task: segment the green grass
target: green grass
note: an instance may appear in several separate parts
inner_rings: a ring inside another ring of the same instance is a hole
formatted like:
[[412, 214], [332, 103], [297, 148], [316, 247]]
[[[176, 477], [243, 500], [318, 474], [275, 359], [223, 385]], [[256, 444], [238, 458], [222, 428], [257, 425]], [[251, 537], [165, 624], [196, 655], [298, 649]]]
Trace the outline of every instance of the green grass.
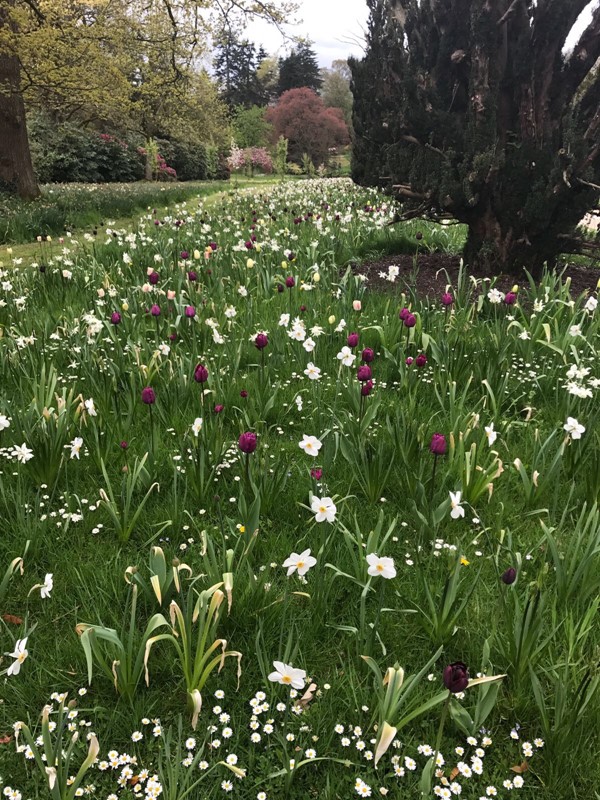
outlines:
[[[471, 304], [469, 278], [462, 274], [449, 311], [434, 298], [414, 299], [415, 327], [406, 329], [397, 314], [409, 302], [396, 285], [386, 294], [339, 270], [348, 254], [381, 249], [385, 212], [364, 212], [382, 200], [345, 182], [303, 182], [209, 199], [172, 211], [185, 225], [133, 221], [109, 243], [81, 241], [76, 253], [44, 250], [44, 274], [24, 263], [9, 272], [0, 312], [0, 410], [11, 422], [0, 434], [0, 572], [29, 545], [23, 571], [10, 581], [0, 612], [22, 619], [2, 622], [0, 651], [8, 654], [27, 631], [29, 654], [17, 676], [1, 677], [0, 737], [22, 719], [39, 732], [39, 714], [53, 692], [68, 691], [71, 699], [88, 683], [85, 656], [74, 627], [82, 622], [122, 629], [131, 595], [125, 571], [134, 564], [147, 582], [151, 545], [187, 565], [203, 590], [233, 575], [231, 611], [224, 600], [215, 636], [243, 655], [239, 687], [233, 658], [205, 684], [198, 728], [192, 733], [182, 669], [166, 641], [152, 646], [147, 688], [143, 678], [130, 700], [94, 665], [93, 681], [78, 705], [99, 739], [101, 760], [112, 749], [138, 757], [138, 769], [159, 770], [167, 736], [197, 739], [195, 751], [218, 735], [222, 745], [203, 752], [215, 771], [189, 797], [223, 797], [222, 780], [233, 780], [233, 797], [354, 797], [356, 777], [399, 798], [416, 798], [426, 757], [417, 747], [435, 747], [442, 706], [433, 707], [404, 728], [376, 771], [355, 742], [374, 752], [377, 699], [373, 676], [361, 656], [369, 653], [383, 670], [397, 662], [414, 675], [443, 647], [415, 694], [423, 702], [441, 691], [443, 667], [460, 659], [476, 675], [488, 642], [491, 673], [507, 673], [484, 725], [493, 742], [483, 760], [483, 777], [460, 778], [463, 797], [476, 800], [493, 784], [505, 798], [593, 797], [599, 770], [589, 758], [598, 738], [598, 695], [574, 717], [580, 682], [597, 680], [598, 632], [592, 621], [598, 586], [597, 525], [590, 510], [599, 498], [600, 438], [593, 382], [597, 379], [598, 315], [584, 309], [585, 298], [572, 298], [552, 276], [522, 291], [516, 306], [494, 305], [487, 296]], [[301, 714], [278, 711], [286, 689], [266, 679], [275, 659], [305, 670], [318, 688]], [[12, 744], [0, 745], [0, 777], [25, 797], [48, 798], [48, 785]], [[111, 487], [119, 507], [127, 499], [127, 479], [146, 453], [150, 453], [130, 496], [135, 510], [154, 484], [128, 541], [121, 541], [101, 494]], [[374, 391], [361, 402], [356, 372], [336, 358], [352, 330], [373, 353]], [[524, 607], [539, 589], [542, 599], [529, 634], [535, 650], [515, 655], [514, 598]], [[454, 720], [446, 720], [440, 746], [448, 765], [469, 761], [475, 750]], [[117, 790], [118, 770], [93, 768], [86, 777], [98, 797], [133, 797], [132, 789]], [[539, 737], [522, 790], [504, 791], [502, 784], [524, 760], [521, 744]], [[280, 566], [290, 554], [310, 548], [318, 560], [303, 582]], [[284, 313], [303, 320], [316, 345], [310, 353], [279, 324]], [[396, 579], [367, 578], [367, 552], [394, 558]], [[310, 491], [338, 506], [335, 523], [316, 523], [310, 508]], [[433, 620], [427, 597], [439, 608], [446, 581], [456, 569], [460, 581], [443, 619]], [[160, 606], [140, 589], [135, 629], [139, 635]], [[261, 690], [271, 707], [258, 715], [260, 741], [253, 744], [250, 700]], [[258, 449], [246, 460], [236, 447], [239, 434], [249, 429], [258, 434]], [[232, 752], [248, 774], [242, 781], [217, 763]], [[552, 557], [552, 537], [573, 579], [569, 592]], [[314, 459], [298, 447], [303, 434], [319, 437], [323, 445]], [[429, 447], [434, 432], [445, 433], [448, 451], [435, 462]], [[462, 490], [465, 518], [450, 517], [449, 491]], [[35, 454], [25, 465], [7, 457], [13, 446], [25, 442]], [[562, 426], [571, 415], [587, 428], [580, 439], [568, 438]], [[310, 747], [323, 759], [286, 772], [290, 757], [300, 762]], [[37, 588], [48, 572], [55, 577], [51, 597], [43, 600]], [[263, 329], [270, 339], [262, 357], [249, 338]], [[592, 396], [579, 398], [564, 389], [568, 379], [590, 389]], [[517, 583], [506, 587], [499, 577], [509, 565], [517, 567]], [[152, 411], [139, 398], [147, 384], [157, 392]], [[149, 266], [159, 273], [157, 289], [143, 290]], [[164, 736], [155, 738], [143, 719], [160, 719]], [[479, 689], [471, 688], [462, 704], [472, 715]], [[309, 360], [323, 371], [317, 382], [303, 375]], [[199, 361], [209, 369], [205, 385], [192, 377]], [[395, 778], [391, 754], [397, 754], [406, 774]], [[431, 247], [438, 233], [427, 227], [421, 247]], [[84, 439], [78, 458], [69, 456], [75, 436]], [[198, 249], [201, 258], [181, 262], [179, 253]], [[499, 436], [491, 447], [484, 427], [492, 423]], [[190, 430], [197, 416], [205, 420], [199, 439]], [[394, 230], [414, 242], [415, 225]], [[232, 718], [226, 724], [212, 710], [217, 703]], [[185, 570], [180, 600], [193, 591]], [[332, 214], [346, 208], [351, 217], [340, 225]], [[566, 378], [571, 364], [591, 372]], [[561, 691], [565, 693], [560, 725], [555, 720]], [[425, 367], [405, 362], [426, 352]], [[572, 548], [579, 533], [590, 553]], [[205, 259], [207, 242], [216, 241], [219, 248]], [[589, 528], [578, 525], [585, 502]], [[324, 471], [318, 482], [309, 473], [316, 465]], [[154, 302], [162, 309], [155, 319], [147, 311]], [[244, 247], [253, 233], [261, 249]], [[123, 316], [118, 326], [108, 321], [116, 310]], [[418, 763], [414, 772], [404, 765], [405, 756]], [[293, 275], [295, 286], [277, 291]], [[509, 736], [518, 724], [520, 742]], [[263, 731], [273, 718], [274, 734]], [[513, 464], [520, 458], [525, 478]]]

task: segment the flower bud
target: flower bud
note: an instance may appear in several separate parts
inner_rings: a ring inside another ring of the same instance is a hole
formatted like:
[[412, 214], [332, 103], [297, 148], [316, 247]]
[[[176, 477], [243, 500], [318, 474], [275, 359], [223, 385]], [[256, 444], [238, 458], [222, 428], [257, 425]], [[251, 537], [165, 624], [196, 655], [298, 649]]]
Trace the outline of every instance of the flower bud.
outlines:
[[156, 398], [154, 390], [150, 387], [146, 387], [142, 390], [141, 397], [143, 404], [151, 405], [155, 403]]
[[513, 567], [509, 567], [501, 576], [502, 582], [506, 585], [512, 585], [516, 581], [517, 575], [517, 570]]
[[259, 333], [255, 338], [254, 342], [256, 349], [263, 350], [268, 344], [268, 337], [263, 333]]
[[348, 347], [353, 348], [357, 346], [358, 344], [359, 338], [358, 333], [354, 332], [353, 332], [348, 335], [347, 339], [347, 343]]
[[208, 371], [206, 367], [202, 364], [198, 364], [194, 371], [194, 379], [196, 382], [203, 383], [208, 380]]
[[363, 365], [358, 368], [357, 373], [357, 377], [360, 382], [365, 382], [370, 380], [372, 376], [371, 368], [367, 365]]
[[375, 356], [374, 351], [370, 348], [364, 348], [361, 355], [362, 361], [366, 363], [370, 363], [374, 360]]

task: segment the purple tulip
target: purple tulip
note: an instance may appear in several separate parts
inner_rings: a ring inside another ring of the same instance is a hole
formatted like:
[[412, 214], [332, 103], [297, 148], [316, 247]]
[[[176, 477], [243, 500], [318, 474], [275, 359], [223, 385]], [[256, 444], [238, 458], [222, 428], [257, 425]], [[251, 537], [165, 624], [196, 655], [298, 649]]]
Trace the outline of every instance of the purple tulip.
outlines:
[[364, 397], [369, 396], [373, 389], [374, 385], [373, 380], [369, 380], [362, 384], [361, 389], [361, 395]]
[[217, 251], [218, 247], [217, 243], [213, 241], [212, 241], [208, 243], [208, 247], [210, 247], [213, 252]]
[[160, 278], [159, 274], [155, 271], [152, 271], [148, 277], [149, 277], [149, 282], [151, 285], [155, 285], [159, 283]]
[[427, 362], [427, 358], [424, 354], [420, 354], [416, 357], [415, 362], [417, 367], [421, 368], [425, 366]]
[[142, 403], [149, 405], [153, 405], [156, 400], [156, 396], [154, 391], [152, 387], [145, 387], [142, 391], [141, 395]]
[[359, 336], [357, 332], [353, 332], [348, 335], [347, 340], [347, 346], [351, 348], [355, 348], [358, 344], [359, 340]]
[[186, 306], [184, 311], [185, 317], [190, 319], [194, 317], [195, 317], [196, 313], [195, 307], [191, 306]]
[[403, 320], [404, 324], [405, 327], [410, 328], [414, 327], [416, 324], [416, 319], [415, 315], [409, 313]]
[[184, 251], [186, 250], [182, 251], [181, 250], [180, 257], [182, 260], [186, 260], [189, 258], [189, 254], [188, 251]]
[[121, 323], [121, 315], [120, 313], [115, 311], [111, 315], [111, 322], [113, 325], [117, 325]]
[[203, 383], [207, 381], [209, 373], [206, 367], [202, 364], [198, 364], [194, 371], [194, 380], [199, 383]]
[[187, 272], [188, 279], [191, 283], [197, 281], [197, 274], [195, 271], [191, 270]]
[[449, 293], [447, 292], [442, 295], [441, 300], [442, 304], [446, 307], [451, 306], [453, 302], [453, 296]]
[[430, 445], [430, 452], [436, 456], [445, 455], [447, 451], [447, 446], [446, 439], [444, 435], [439, 433], [434, 433], [431, 440]]
[[157, 304], [153, 304], [151, 307], [150, 312], [153, 317], [157, 317], [161, 315], [161, 310], [159, 306]]
[[405, 359], [405, 363], [407, 366], [411, 366], [412, 365], [414, 360], [413, 358], [409, 356]]
[[257, 435], [252, 432], [246, 432], [241, 434], [238, 440], [238, 445], [240, 449], [243, 453], [249, 454], [253, 453], [256, 449], [257, 445]]
[[220, 404], [216, 404], [214, 407], [214, 413], [217, 414], [221, 413], [223, 410], [224, 409], [224, 405]]
[[243, 398], [247, 398], [248, 396], [248, 392], [245, 390], [241, 390], [240, 393], [240, 397]]
[[517, 572], [514, 567], [510, 567], [502, 574], [501, 578], [502, 582], [506, 585], [512, 585], [516, 580], [517, 576]]
[[406, 308], [401, 309], [399, 313], [399, 319], [403, 321], [406, 319], [406, 318], [410, 313], [409, 309], [405, 307]]
[[516, 293], [511, 291], [511, 292], [506, 293], [504, 300], [504, 303], [509, 306], [510, 306], [516, 303], [517, 297]]
[[283, 293], [285, 288], [283, 284], [282, 283], [278, 283], [277, 285], [277, 289], [278, 293]]
[[374, 351], [370, 348], [363, 349], [361, 357], [363, 362], [370, 363], [374, 360], [375, 356]]
[[357, 373], [357, 378], [360, 382], [364, 382], [369, 381], [372, 377], [372, 373], [371, 368], [367, 365], [363, 365], [358, 368]]
[[295, 285], [295, 279], [293, 276], [290, 276], [286, 277], [285, 282], [286, 287], [290, 289], [294, 287]]
[[443, 672], [443, 681], [446, 688], [452, 693], [456, 694], [462, 692], [467, 688], [469, 681], [469, 676], [468, 669], [464, 663], [460, 662], [454, 662], [446, 667]]
[[262, 350], [267, 347], [268, 343], [268, 337], [263, 333], [258, 333], [254, 340], [254, 344], [257, 349]]
[[321, 468], [312, 468], [310, 472], [311, 477], [317, 481], [321, 480], [323, 472]]
[[124, 440], [120, 442], [120, 448], [125, 451], [126, 450], [128, 449], [129, 445], [127, 441]]

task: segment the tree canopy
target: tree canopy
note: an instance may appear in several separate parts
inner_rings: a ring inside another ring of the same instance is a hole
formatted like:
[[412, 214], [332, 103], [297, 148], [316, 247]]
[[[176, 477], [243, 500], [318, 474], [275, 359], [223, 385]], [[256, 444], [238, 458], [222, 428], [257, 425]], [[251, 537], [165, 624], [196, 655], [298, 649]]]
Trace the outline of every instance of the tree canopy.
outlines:
[[580, 252], [588, 247], [572, 234], [581, 217], [597, 200], [600, 182], [600, 6], [595, 7], [590, 24], [570, 52], [564, 42], [589, 0], [368, 0], [370, 11], [367, 52], [363, 61], [352, 61], [355, 140], [353, 174], [358, 183], [386, 185], [404, 201], [408, 216], [427, 215], [437, 219], [451, 217], [469, 225], [467, 260], [485, 265], [490, 271], [530, 269], [535, 272], [562, 252]]
[[289, 55], [279, 60], [279, 75], [278, 92], [280, 96], [288, 90], [305, 87], [316, 91], [320, 89], [323, 81], [320, 72], [316, 55], [309, 43], [305, 42], [293, 47]]

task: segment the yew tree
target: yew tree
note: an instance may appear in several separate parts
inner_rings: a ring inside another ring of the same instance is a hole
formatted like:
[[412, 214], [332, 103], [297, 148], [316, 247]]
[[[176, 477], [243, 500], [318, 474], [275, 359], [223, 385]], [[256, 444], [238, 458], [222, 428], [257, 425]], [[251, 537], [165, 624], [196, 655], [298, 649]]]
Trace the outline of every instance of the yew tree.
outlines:
[[[355, 137], [353, 175], [358, 183], [387, 187], [403, 201], [403, 217], [453, 218], [469, 226], [465, 255], [466, 263], [492, 273], [528, 270], [537, 275], [544, 263], [553, 264], [560, 253], [590, 252], [595, 245], [579, 238], [575, 228], [586, 212], [597, 204], [600, 190], [600, 4], [586, 0], [367, 0], [370, 11], [365, 58], [352, 61]], [[564, 43], [587, 6], [592, 19], [568, 48]]]

